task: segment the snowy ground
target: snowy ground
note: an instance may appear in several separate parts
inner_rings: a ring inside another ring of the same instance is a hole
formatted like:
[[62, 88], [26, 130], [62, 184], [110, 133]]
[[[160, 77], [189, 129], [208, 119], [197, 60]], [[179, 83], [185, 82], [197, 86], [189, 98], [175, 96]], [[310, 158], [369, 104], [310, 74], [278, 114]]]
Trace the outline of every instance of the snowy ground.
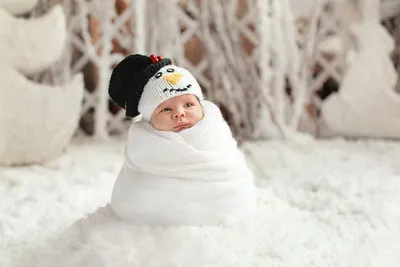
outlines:
[[[257, 183], [260, 188], [260, 218], [255, 225], [259, 243], [244, 250], [254, 253], [251, 266], [307, 267], [312, 266], [355, 266], [398, 267], [400, 260], [400, 143], [380, 141], [362, 141], [354, 142], [336, 140], [332, 141], [305, 141], [300, 143], [270, 142], [244, 144], [243, 148], [257, 177]], [[122, 162], [123, 143], [118, 140], [100, 144], [76, 142], [60, 159], [45, 165], [20, 168], [0, 168], [0, 266], [34, 266], [32, 254], [25, 252], [36, 248], [36, 256], [45, 253], [38, 244], [46, 244], [45, 240], [54, 238], [76, 220], [107, 204], [115, 177]], [[147, 257], [147, 263], [156, 256], [149, 249], [168, 249], [168, 256], [189, 253], [170, 249], [172, 243], [175, 248], [186, 249], [207, 235], [207, 246], [212, 250], [239, 248], [240, 236], [230, 230], [190, 228], [184, 229], [168, 229], [130, 228], [126, 226], [125, 231], [131, 229], [131, 236], [113, 236], [119, 243], [140, 241], [134, 254], [117, 255], [109, 266], [128, 266], [123, 263], [129, 257]], [[113, 247], [93, 242], [86, 256], [100, 257], [116, 248], [115, 243]], [[143, 258], [142, 263], [130, 264], [129, 266], [157, 266], [145, 264]], [[153, 237], [152, 243], [143, 237]], [[227, 265], [219, 264], [218, 267], [243, 265]], [[95, 249], [104, 250], [97, 255]], [[84, 266], [93, 266], [86, 262]], [[238, 259], [245, 256], [236, 255]], [[104, 241], [104, 237], [96, 237]]]

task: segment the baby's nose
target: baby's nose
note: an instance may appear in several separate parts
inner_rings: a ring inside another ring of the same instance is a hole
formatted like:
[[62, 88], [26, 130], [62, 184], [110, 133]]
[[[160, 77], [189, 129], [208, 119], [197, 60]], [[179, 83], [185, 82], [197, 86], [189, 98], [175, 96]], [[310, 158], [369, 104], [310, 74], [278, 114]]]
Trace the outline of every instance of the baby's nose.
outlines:
[[178, 118], [183, 117], [185, 116], [185, 112], [183, 110], [179, 110], [174, 114], [174, 118]]

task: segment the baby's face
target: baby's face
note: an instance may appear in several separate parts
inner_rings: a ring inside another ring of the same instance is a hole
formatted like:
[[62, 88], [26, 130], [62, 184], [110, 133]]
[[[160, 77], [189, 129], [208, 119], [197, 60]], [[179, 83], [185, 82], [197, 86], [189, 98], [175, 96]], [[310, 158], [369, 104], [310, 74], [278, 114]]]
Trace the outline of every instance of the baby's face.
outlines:
[[196, 96], [188, 94], [182, 95], [171, 98], [165, 101], [158, 106], [153, 113], [150, 122], [153, 127], [158, 130], [165, 131], [179, 132], [186, 129], [190, 128], [202, 119], [204, 115], [202, 107]]

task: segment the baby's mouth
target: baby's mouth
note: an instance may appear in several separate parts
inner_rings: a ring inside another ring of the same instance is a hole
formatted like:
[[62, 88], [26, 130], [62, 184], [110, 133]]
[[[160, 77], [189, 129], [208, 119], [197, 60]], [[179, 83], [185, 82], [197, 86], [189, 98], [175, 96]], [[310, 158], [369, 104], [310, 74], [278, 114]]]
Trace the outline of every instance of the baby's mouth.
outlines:
[[191, 127], [192, 126], [188, 123], [181, 123], [179, 124], [174, 127], [172, 127], [176, 130], [181, 130], [186, 129]]

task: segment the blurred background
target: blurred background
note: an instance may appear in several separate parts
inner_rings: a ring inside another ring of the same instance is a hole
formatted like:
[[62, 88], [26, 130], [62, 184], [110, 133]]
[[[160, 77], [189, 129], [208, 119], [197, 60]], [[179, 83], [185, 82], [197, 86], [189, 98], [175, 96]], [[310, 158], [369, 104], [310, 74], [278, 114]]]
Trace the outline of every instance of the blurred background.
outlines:
[[116, 138], [125, 133], [131, 122], [119, 108], [111, 102], [108, 96], [108, 82], [113, 67], [127, 55], [134, 53], [155, 54], [173, 59], [175, 64], [188, 68], [197, 78], [208, 98], [218, 104], [238, 140], [293, 139], [300, 133], [318, 138], [347, 137], [400, 138], [400, 85], [399, 81], [400, 59], [400, 2], [396, 0], [284, 0], [280, 1], [240, 0], [225, 1], [219, 0], [91, 0], [0, 0], [1, 29], [0, 34], [1, 83], [0, 98], [0, 164], [5, 165], [20, 165], [45, 161], [59, 155], [70, 143], [72, 138], [81, 137], [98, 140]]
[[[189, 69], [198, 80], [207, 98], [217, 104], [228, 122], [253, 173], [259, 196], [259, 214], [263, 219], [257, 233], [263, 241], [255, 255], [256, 266], [375, 266], [398, 267], [400, 260], [400, 81], [400, 0], [90, 0], [0, 0], [0, 266], [34, 266], [33, 259], [47, 259], [41, 254], [52, 253], [53, 244], [49, 242], [49, 249], [41, 249], [39, 244], [53, 238], [62, 245], [57, 236], [75, 222], [109, 203], [115, 179], [121, 169], [127, 130], [133, 121], [108, 98], [108, 84], [112, 69], [127, 55], [136, 53], [153, 54], [172, 59], [175, 64]], [[129, 234], [101, 239], [108, 220], [99, 220], [82, 237], [82, 250], [70, 258], [61, 253], [59, 262], [41, 266], [68, 266], [67, 261], [82, 259], [82, 266], [129, 266], [122, 261], [133, 259], [141, 266], [151, 260], [165, 262], [166, 252], [157, 258], [154, 251], [171, 251], [177, 243], [177, 253], [191, 257], [197, 253], [187, 253], [188, 235], [196, 242], [201, 234], [179, 229], [168, 232], [138, 229]], [[217, 252], [244, 243], [232, 241], [230, 232], [223, 234], [205, 229], [215, 239], [209, 247]], [[100, 265], [111, 253], [115, 251], [108, 264]], [[174, 261], [171, 266], [194, 266]]]

